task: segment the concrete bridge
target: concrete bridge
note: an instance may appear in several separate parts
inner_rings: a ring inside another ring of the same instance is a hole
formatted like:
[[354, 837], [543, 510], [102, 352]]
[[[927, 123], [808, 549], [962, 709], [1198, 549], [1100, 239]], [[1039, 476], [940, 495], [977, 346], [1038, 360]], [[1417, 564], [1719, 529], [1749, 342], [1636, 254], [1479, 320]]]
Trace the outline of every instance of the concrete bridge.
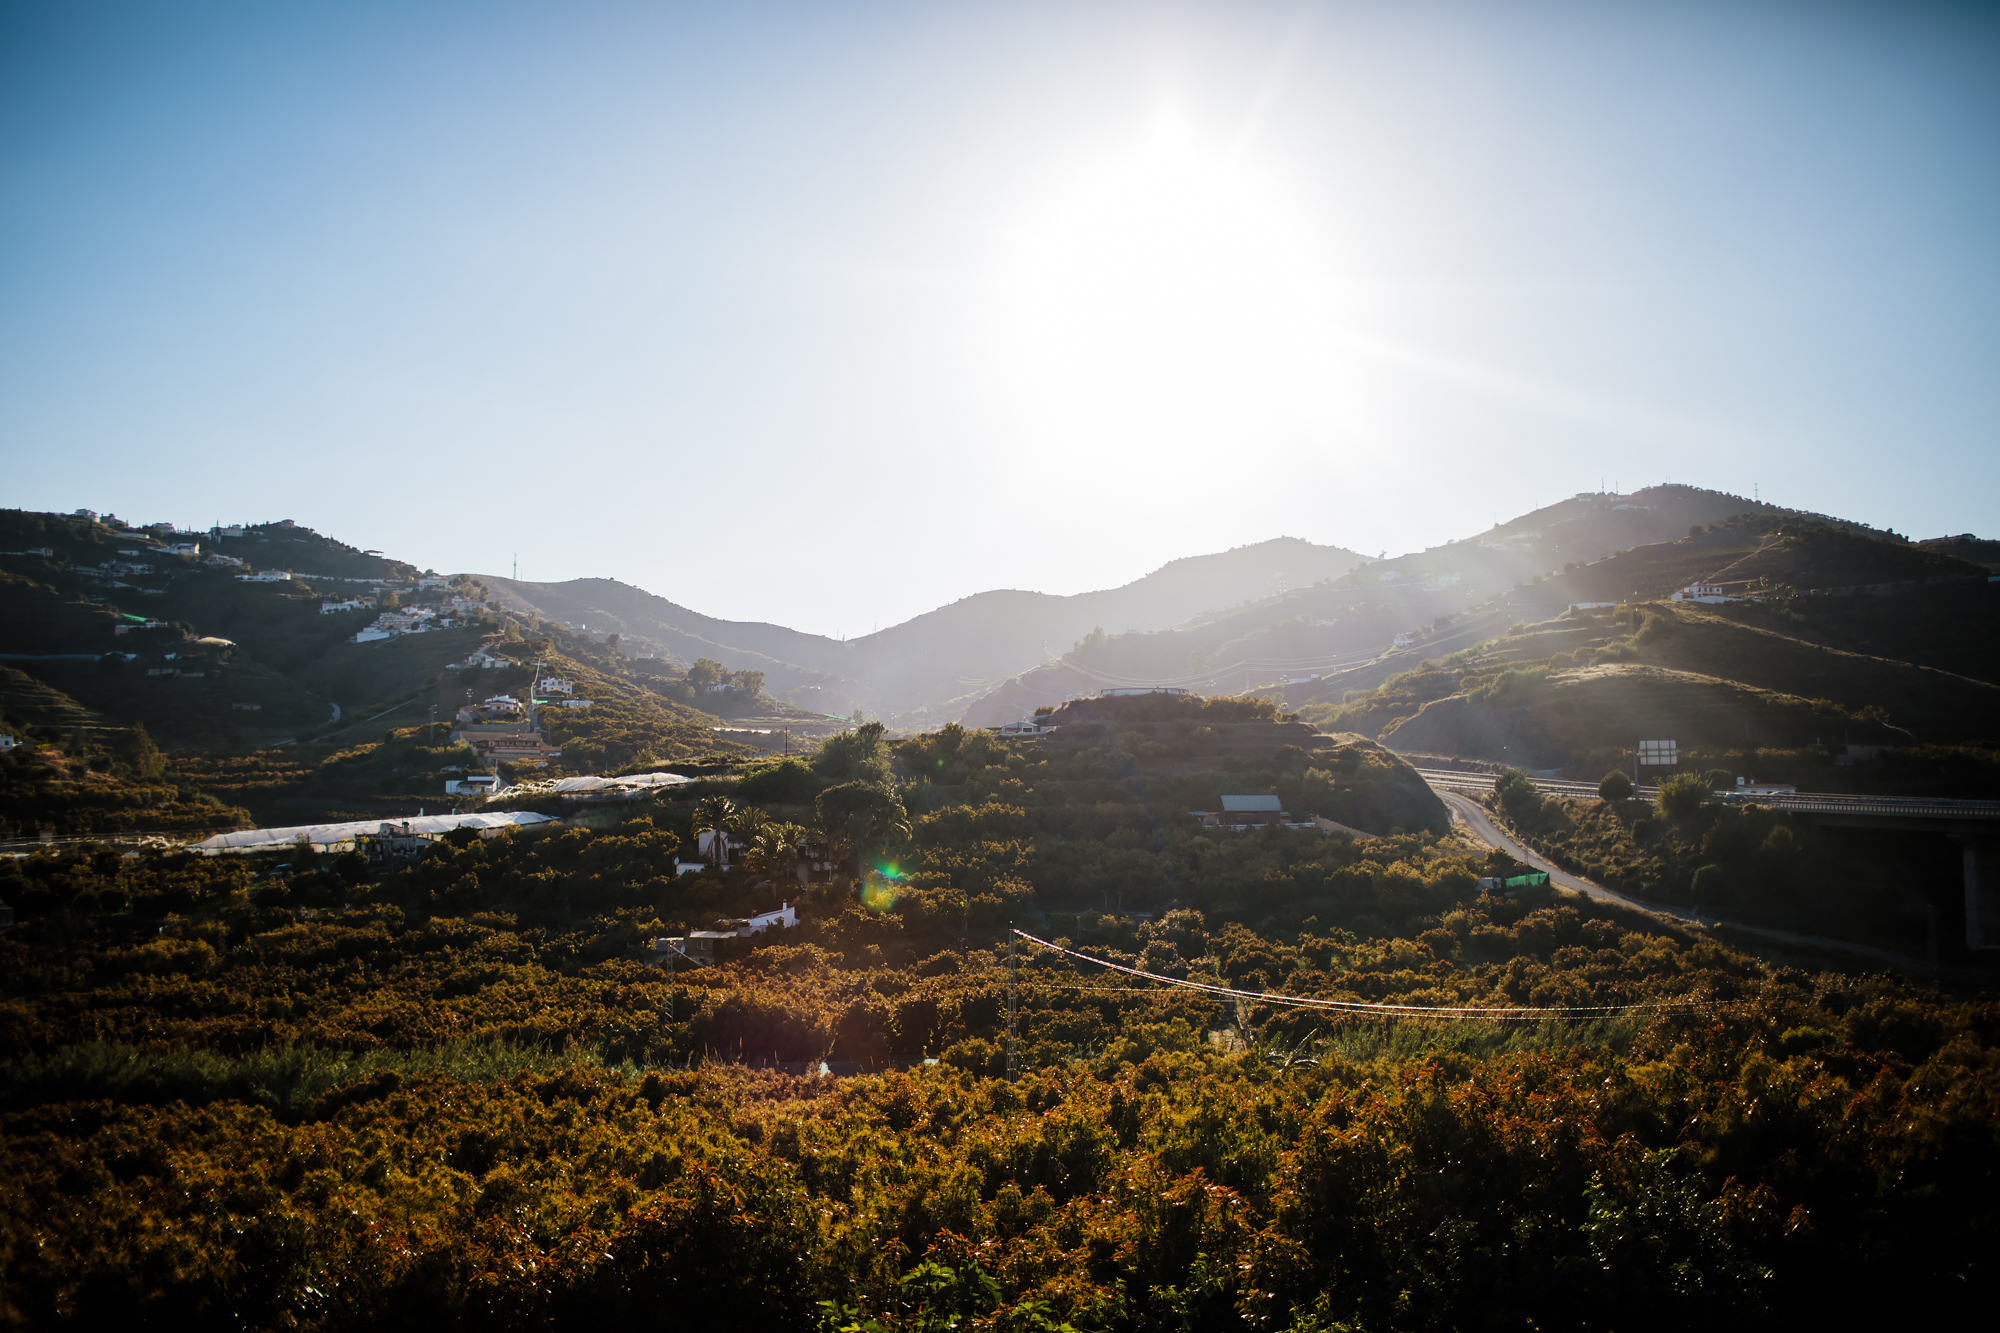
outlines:
[[[1959, 843], [1963, 862], [1966, 945], [1971, 950], [2000, 950], [2000, 801], [1864, 796], [1830, 793], [1790, 793], [1748, 794], [1726, 789], [1710, 794], [1718, 803], [1753, 804], [1785, 811], [1815, 823], [1837, 827], [1943, 835]], [[1420, 768], [1417, 772], [1435, 789], [1464, 793], [1490, 793], [1495, 775]], [[1546, 794], [1574, 798], [1596, 798], [1597, 784], [1570, 780], [1529, 777], [1529, 781]], [[1649, 802], [1657, 798], [1658, 787], [1638, 787], [1635, 798]]]

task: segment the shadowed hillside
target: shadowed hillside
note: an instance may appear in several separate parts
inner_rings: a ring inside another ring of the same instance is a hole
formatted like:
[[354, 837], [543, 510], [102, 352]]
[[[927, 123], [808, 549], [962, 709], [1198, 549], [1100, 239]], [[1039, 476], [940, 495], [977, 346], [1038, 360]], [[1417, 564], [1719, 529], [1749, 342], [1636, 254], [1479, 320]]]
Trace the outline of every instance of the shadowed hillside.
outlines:
[[1907, 742], [1908, 734], [1818, 707], [1810, 700], [1710, 676], [1633, 663], [1608, 663], [1558, 672], [1533, 667], [1489, 680], [1469, 691], [1427, 703], [1413, 717], [1388, 730], [1384, 738], [1404, 750], [1465, 755], [1529, 767], [1557, 767], [1588, 753], [1629, 751], [1640, 737], [1674, 737], [1689, 751], [1721, 752], [1743, 747], [1800, 748], [1847, 733], [1857, 742], [1878, 744]]

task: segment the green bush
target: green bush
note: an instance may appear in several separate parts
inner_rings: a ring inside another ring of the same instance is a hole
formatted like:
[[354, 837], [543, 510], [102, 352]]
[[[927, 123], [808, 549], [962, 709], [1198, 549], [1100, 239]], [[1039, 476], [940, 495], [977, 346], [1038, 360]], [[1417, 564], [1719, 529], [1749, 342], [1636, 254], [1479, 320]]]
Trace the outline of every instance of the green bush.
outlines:
[[786, 759], [779, 763], [756, 769], [743, 778], [735, 794], [740, 801], [754, 806], [810, 804], [823, 785], [806, 764], [796, 759]]
[[1634, 786], [1630, 778], [1621, 771], [1614, 770], [1606, 774], [1599, 783], [1598, 792], [1600, 799], [1610, 802], [1620, 802], [1630, 799], [1634, 792]]
[[1704, 774], [1676, 774], [1661, 782], [1657, 800], [1657, 807], [1663, 815], [1670, 817], [1686, 815], [1696, 811], [1709, 799], [1710, 789]]

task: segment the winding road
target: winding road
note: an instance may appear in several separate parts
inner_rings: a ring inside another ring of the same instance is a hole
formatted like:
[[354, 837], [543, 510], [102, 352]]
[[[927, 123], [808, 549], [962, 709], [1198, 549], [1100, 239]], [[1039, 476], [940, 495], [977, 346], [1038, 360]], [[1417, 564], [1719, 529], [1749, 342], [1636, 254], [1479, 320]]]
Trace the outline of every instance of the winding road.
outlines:
[[1498, 827], [1488, 811], [1462, 793], [1433, 785], [1433, 790], [1474, 837], [1509, 854], [1520, 862], [1549, 873], [1553, 884], [1598, 900], [1695, 926], [1717, 926], [1792, 946], [1857, 955], [1905, 969], [1928, 970], [1935, 966], [1925, 961], [1878, 948], [1835, 939], [1757, 927], [1712, 916], [1703, 918], [1693, 910], [1639, 900], [1563, 870]]

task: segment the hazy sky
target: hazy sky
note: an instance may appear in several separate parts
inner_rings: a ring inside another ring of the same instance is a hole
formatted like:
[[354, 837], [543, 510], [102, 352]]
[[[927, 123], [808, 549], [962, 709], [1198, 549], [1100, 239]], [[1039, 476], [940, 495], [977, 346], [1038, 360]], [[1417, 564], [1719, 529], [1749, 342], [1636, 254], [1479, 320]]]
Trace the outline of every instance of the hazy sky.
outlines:
[[2000, 6], [1786, 4], [591, 4], [89, 4], [0, 4], [0, 503], [193, 524], [286, 517], [438, 569], [622, 578], [709, 613], [853, 636], [989, 586], [1071, 592], [1122, 583], [1174, 558], [1288, 534], [1376, 553], [1434, 545], [1575, 490], [1674, 478], [1932, 535], [2000, 526]]

